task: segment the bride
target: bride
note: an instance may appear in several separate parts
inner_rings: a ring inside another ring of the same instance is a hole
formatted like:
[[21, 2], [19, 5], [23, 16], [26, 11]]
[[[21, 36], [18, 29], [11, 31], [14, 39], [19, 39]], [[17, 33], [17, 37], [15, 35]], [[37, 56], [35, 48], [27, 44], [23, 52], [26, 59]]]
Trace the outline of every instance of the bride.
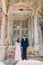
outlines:
[[18, 38], [15, 44], [15, 61], [17, 61], [21, 60], [21, 45], [19, 44], [21, 44], [19, 40]]

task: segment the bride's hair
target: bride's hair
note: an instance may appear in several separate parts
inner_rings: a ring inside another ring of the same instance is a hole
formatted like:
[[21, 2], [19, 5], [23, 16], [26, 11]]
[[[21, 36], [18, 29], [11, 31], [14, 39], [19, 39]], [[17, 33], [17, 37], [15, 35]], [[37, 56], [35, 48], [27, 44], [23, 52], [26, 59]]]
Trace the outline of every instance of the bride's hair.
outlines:
[[20, 42], [19, 38], [18, 37], [17, 42]]

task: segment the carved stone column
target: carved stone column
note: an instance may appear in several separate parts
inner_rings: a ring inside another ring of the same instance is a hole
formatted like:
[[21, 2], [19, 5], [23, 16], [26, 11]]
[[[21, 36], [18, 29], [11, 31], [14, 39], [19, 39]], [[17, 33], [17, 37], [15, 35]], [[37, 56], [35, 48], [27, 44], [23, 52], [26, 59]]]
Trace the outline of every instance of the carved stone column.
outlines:
[[6, 20], [5, 25], [5, 44], [7, 47], [10, 43], [9, 42], [10, 40], [8, 34], [8, 15], [6, 13], [5, 18], [5, 22]]
[[34, 21], [34, 53], [36, 56], [39, 52], [39, 41], [38, 30], [37, 18], [37, 16], [35, 16]]
[[5, 18], [5, 22], [6, 20], [5, 25], [5, 41], [8, 36], [8, 15], [6, 13]]
[[5, 47], [6, 49], [5, 44], [5, 21], [6, 23], [5, 18], [5, 14], [3, 14], [2, 20], [1, 31], [1, 38], [0, 49], [0, 60], [4, 60], [5, 58]]
[[33, 45], [32, 47], [33, 41], [33, 18], [31, 18], [31, 15], [28, 20], [29, 24], [28, 22], [28, 32], [29, 44], [28, 51], [27, 49], [28, 53], [26, 54], [31, 55], [33, 54]]
[[[7, 55], [6, 52], [7, 54], [7, 49], [9, 45], [10, 41], [9, 43], [8, 31], [8, 15], [7, 14], [3, 14], [2, 22], [1, 29], [1, 40], [0, 47], [1, 45], [0, 50], [1, 51], [2, 49], [2, 53], [0, 51], [0, 57], [1, 55], [0, 60], [4, 60], [6, 55]], [[3, 53], [3, 55], [1, 54]]]
[[8, 25], [8, 35], [10, 39], [10, 43], [12, 46], [12, 41], [13, 29], [13, 22], [12, 18], [9, 18]]
[[5, 14], [3, 14], [2, 22], [1, 29], [1, 41], [0, 45], [2, 45], [2, 47], [5, 43]]
[[32, 36], [33, 30], [33, 25], [32, 18], [30, 16], [29, 18], [28, 22], [29, 20], [28, 26], [28, 30], [29, 34], [28, 32], [29, 38], [29, 45], [32, 46], [33, 41], [32, 43], [32, 38], [33, 34]]
[[7, 38], [8, 34], [8, 16], [5, 14], [3, 14], [3, 16], [1, 28], [1, 45], [5, 45], [5, 39]]

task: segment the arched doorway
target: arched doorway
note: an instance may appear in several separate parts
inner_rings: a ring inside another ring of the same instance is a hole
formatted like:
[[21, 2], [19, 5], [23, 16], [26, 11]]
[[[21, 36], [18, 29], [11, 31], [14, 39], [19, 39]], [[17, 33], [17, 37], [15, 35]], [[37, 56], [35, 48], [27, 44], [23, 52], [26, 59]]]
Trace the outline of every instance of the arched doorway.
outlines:
[[28, 26], [28, 20], [14, 20], [13, 25], [13, 40], [17, 40], [18, 37], [21, 41], [21, 39], [24, 33], [28, 39], [28, 29], [29, 31]]
[[8, 14], [9, 16], [8, 31], [10, 31], [8, 33], [10, 38], [11, 44], [14, 44], [15, 40], [18, 38], [21, 40], [23, 34], [26, 34], [26, 36], [29, 40], [30, 45], [32, 45], [32, 29], [31, 22], [32, 24], [33, 12], [34, 14], [32, 7], [28, 5], [25, 3], [20, 2], [20, 3], [15, 4], [9, 8]]

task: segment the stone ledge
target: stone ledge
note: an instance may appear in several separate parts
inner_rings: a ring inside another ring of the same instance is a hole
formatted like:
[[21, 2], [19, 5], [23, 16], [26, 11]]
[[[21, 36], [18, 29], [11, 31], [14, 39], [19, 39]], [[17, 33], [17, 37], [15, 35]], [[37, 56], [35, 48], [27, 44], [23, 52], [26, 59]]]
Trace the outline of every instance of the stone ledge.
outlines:
[[38, 56], [39, 56], [39, 51], [37, 50], [36, 49], [33, 53], [33, 55]]
[[[39, 56], [39, 51], [31, 51], [31, 50], [27, 52], [27, 56], [36, 55], [34, 56]], [[6, 55], [10, 56], [14, 56], [15, 55], [15, 51], [8, 51], [8, 54]]]
[[32, 52], [31, 50], [27, 52], [27, 56], [33, 55], [33, 50]]

